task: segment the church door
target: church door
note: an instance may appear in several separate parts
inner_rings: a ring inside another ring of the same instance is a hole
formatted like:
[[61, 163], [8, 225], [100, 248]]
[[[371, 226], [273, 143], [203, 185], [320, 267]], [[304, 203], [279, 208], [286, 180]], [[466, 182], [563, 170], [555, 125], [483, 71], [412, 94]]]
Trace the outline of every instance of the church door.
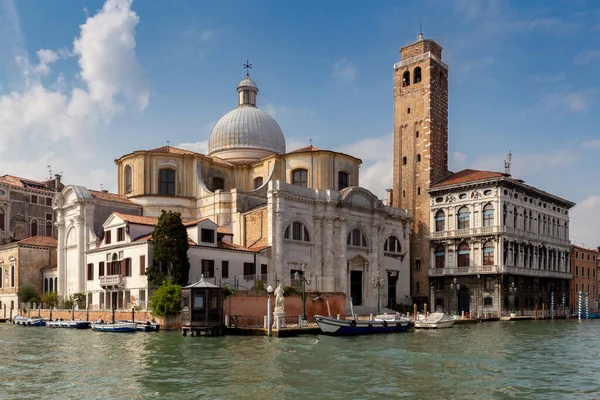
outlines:
[[353, 305], [362, 305], [362, 271], [351, 270], [350, 279], [350, 289]]

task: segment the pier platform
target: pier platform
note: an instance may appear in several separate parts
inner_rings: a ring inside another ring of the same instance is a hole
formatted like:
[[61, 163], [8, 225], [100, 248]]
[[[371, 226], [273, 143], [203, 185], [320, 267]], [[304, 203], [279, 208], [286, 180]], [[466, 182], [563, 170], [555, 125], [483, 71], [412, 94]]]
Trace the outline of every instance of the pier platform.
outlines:
[[[277, 337], [292, 337], [302, 335], [311, 335], [320, 334], [322, 330], [317, 326], [310, 326], [306, 327], [290, 327], [279, 329], [272, 329], [272, 336]], [[260, 327], [240, 327], [238, 328], [226, 328], [225, 334], [230, 335], [235, 335], [250, 336], [252, 335], [265, 336], [269, 335], [267, 329]]]

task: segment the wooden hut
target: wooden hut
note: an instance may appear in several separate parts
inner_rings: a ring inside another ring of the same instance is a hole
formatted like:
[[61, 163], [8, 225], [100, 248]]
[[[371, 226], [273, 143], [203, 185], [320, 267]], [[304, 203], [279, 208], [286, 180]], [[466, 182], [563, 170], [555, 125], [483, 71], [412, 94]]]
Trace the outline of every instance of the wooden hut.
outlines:
[[181, 313], [182, 333], [185, 337], [188, 332], [193, 336], [201, 334], [208, 335], [221, 335], [224, 331], [223, 302], [222, 291], [221, 287], [205, 281], [202, 274], [200, 281], [182, 288]]

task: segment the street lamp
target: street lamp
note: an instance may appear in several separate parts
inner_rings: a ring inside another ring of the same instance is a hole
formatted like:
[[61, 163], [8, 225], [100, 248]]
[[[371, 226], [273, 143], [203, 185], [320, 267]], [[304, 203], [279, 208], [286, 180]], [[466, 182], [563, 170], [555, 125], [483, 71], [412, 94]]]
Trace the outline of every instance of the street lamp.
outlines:
[[272, 324], [273, 326], [272, 319], [272, 298], [273, 288], [270, 284], [267, 288], [268, 296], [268, 300], [267, 321], [267, 325], [268, 335], [271, 336], [272, 334]]
[[302, 274], [300, 274], [297, 270], [294, 274], [295, 279], [296, 281], [300, 281], [302, 284], [302, 292], [303, 310], [303, 314], [302, 318], [305, 322], [306, 320], [306, 299], [305, 286], [306, 284], [310, 285], [312, 280], [312, 275], [309, 273], [305, 273], [304, 268], [304, 263], [302, 266]]
[[512, 313], [513, 315], [515, 312], [515, 298], [517, 291], [517, 286], [516, 288], [514, 282], [512, 282], [509, 288], [509, 292], [511, 295]]
[[376, 277], [372, 278], [373, 289], [374, 288], [378, 289], [377, 290], [377, 313], [379, 316], [380, 312], [380, 289], [384, 288], [385, 279], [380, 276], [380, 272], [378, 270], [377, 273]]
[[455, 294], [455, 314], [458, 315], [458, 293], [460, 289], [460, 285], [457, 281], [457, 278], [454, 278], [452, 283], [450, 285], [451, 290], [454, 290]]

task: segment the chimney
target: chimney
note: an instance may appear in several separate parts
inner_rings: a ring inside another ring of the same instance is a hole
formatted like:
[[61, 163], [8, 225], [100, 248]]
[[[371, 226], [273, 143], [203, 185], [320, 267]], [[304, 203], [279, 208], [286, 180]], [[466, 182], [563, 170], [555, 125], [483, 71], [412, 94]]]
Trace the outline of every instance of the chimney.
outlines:
[[60, 192], [62, 189], [64, 185], [62, 185], [61, 181], [61, 177], [63, 177], [59, 174], [55, 174], [54, 177], [54, 181], [55, 191]]
[[386, 188], [387, 196], [387, 204], [388, 206], [392, 206], [393, 202], [393, 189], [389, 188], [387, 190]]

